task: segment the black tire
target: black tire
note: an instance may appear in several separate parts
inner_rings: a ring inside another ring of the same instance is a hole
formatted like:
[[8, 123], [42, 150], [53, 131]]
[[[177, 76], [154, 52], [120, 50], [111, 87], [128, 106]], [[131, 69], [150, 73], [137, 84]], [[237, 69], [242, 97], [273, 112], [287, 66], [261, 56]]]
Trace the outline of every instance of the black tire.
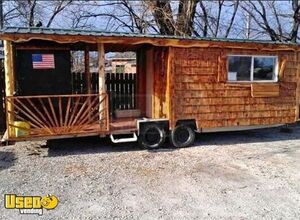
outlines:
[[141, 147], [148, 149], [156, 149], [160, 147], [164, 144], [166, 136], [164, 129], [159, 126], [155, 124], [147, 124], [140, 132], [140, 134], [138, 138], [138, 141]]
[[195, 132], [191, 127], [184, 125], [178, 125], [171, 131], [170, 140], [173, 146], [177, 148], [186, 147], [190, 146], [194, 143], [195, 137]]

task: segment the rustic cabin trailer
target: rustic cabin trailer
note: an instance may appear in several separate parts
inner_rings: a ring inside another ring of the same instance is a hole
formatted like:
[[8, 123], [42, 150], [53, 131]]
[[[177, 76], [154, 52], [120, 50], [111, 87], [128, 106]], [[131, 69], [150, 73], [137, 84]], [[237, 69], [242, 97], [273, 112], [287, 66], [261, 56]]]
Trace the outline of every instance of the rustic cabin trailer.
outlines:
[[[193, 143], [196, 131], [201, 132], [248, 129], [293, 123], [299, 119], [299, 83], [300, 60], [298, 44], [262, 41], [219, 39], [149, 35], [41, 28], [19, 28], [9, 27], [1, 30], [1, 38], [4, 42], [5, 56], [5, 68], [7, 131], [4, 139], [14, 141], [36, 139], [47, 139], [98, 135], [102, 136], [110, 135], [113, 142], [132, 141], [137, 139], [146, 148], [156, 148], [163, 144], [167, 135], [171, 141], [176, 147], [188, 146]], [[136, 76], [133, 87], [123, 83], [125, 79], [116, 74], [115, 81], [105, 75], [105, 53], [131, 51], [136, 52]], [[84, 52], [85, 70], [84, 81], [86, 86], [79, 92], [74, 90], [74, 79], [71, 68], [73, 50]], [[93, 86], [89, 67], [90, 51], [97, 53], [98, 64], [97, 87]], [[117, 138], [117, 134], [133, 134], [130, 138]], [[127, 93], [135, 94], [128, 98]], [[119, 104], [115, 107], [116, 99]]]

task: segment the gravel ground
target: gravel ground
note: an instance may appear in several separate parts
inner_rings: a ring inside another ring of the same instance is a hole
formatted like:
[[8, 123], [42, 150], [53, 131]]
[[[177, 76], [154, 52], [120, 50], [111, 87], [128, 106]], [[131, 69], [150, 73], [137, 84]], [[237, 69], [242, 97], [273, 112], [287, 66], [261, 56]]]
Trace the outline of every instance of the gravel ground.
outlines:
[[20, 142], [15, 145], [0, 148], [0, 196], [10, 192], [20, 195], [45, 195], [49, 193], [54, 194], [59, 198], [60, 202], [56, 210], [44, 211], [44, 216], [28, 215], [20, 215], [18, 210], [4, 210], [4, 201], [0, 198], [0, 219], [17, 219], [21, 218], [32, 219], [102, 219], [106, 218], [129, 219], [185, 219], [202, 218], [217, 219], [221, 218], [230, 219], [300, 219], [300, 125], [295, 125], [290, 133], [281, 132], [279, 128], [237, 132], [206, 134], [198, 134], [194, 147], [175, 150], [171, 148], [167, 148], [155, 151], [139, 150], [136, 143], [117, 145], [113, 145], [107, 139], [91, 138], [62, 140], [47, 142]]

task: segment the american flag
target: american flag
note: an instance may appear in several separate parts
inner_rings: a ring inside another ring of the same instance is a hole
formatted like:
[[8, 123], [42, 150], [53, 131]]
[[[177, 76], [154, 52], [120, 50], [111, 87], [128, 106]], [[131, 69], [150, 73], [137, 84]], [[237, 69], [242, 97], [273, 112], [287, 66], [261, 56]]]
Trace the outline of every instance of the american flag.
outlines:
[[32, 54], [32, 59], [33, 69], [55, 69], [54, 54]]

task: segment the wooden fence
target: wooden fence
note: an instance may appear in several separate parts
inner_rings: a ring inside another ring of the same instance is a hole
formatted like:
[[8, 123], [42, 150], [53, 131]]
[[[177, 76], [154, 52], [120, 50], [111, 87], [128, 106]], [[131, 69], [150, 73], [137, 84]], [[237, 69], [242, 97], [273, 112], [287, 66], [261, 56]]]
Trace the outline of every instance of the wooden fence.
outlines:
[[[136, 106], [136, 73], [106, 73], [106, 82], [107, 92], [109, 96], [109, 107], [110, 113], [112, 116], [116, 109], [134, 109]], [[73, 75], [73, 94], [81, 94], [86, 93], [87, 89], [85, 81], [85, 77], [84, 73], [80, 72], [74, 72]], [[98, 73], [91, 73], [91, 83], [92, 93], [98, 93]]]

